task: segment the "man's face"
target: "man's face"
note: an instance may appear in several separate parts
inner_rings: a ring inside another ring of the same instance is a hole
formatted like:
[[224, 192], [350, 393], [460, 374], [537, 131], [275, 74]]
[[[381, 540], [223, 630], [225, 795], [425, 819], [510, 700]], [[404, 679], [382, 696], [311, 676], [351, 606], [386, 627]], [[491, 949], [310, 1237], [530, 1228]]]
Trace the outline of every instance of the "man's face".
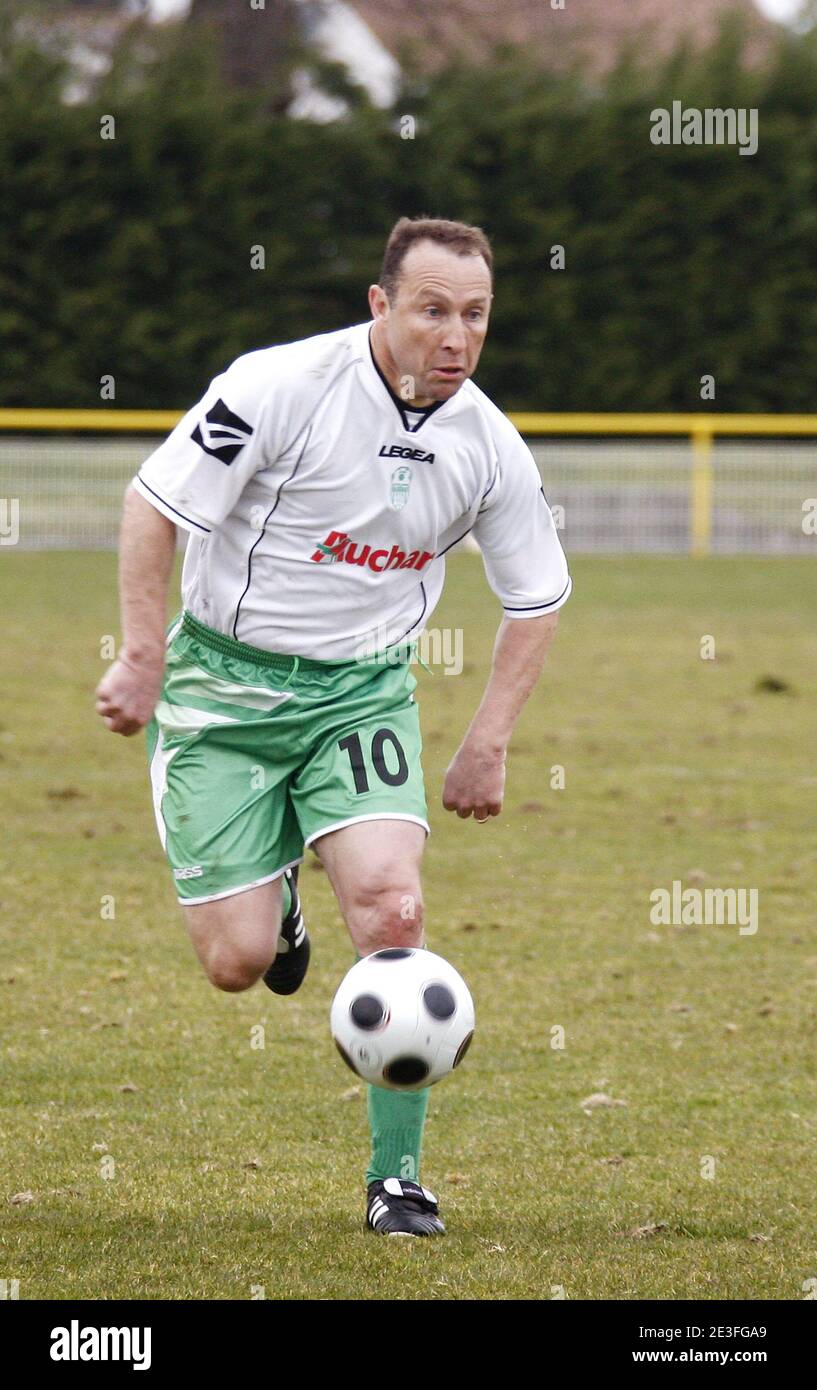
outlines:
[[448, 400], [475, 371], [487, 331], [491, 302], [491, 277], [485, 260], [478, 254], [461, 255], [436, 242], [424, 241], [415, 243], [405, 255], [400, 270], [397, 293], [392, 304], [379, 286], [370, 287], [369, 302], [376, 324], [375, 346], [385, 358], [382, 366], [393, 388], [404, 400]]

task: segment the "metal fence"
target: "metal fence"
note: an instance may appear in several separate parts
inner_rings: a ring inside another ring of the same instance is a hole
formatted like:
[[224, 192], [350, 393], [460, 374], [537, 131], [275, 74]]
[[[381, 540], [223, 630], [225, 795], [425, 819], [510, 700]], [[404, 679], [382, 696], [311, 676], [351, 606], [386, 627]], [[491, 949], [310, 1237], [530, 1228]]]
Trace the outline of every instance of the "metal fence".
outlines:
[[[705, 504], [696, 503], [695, 463], [690, 443], [649, 439], [615, 442], [529, 439], [565, 546], [570, 552], [765, 553], [792, 554], [817, 553], [814, 536], [804, 532], [804, 503], [817, 497], [817, 441], [720, 441], [712, 448]], [[696, 505], [706, 506], [696, 517]]]
[[[749, 553], [814, 554], [817, 505], [817, 416], [512, 415], [533, 449], [563, 542], [569, 552]], [[91, 549], [116, 547], [123, 491], [140, 464], [179, 417], [172, 412], [64, 411], [0, 411], [0, 545], [29, 549]]]

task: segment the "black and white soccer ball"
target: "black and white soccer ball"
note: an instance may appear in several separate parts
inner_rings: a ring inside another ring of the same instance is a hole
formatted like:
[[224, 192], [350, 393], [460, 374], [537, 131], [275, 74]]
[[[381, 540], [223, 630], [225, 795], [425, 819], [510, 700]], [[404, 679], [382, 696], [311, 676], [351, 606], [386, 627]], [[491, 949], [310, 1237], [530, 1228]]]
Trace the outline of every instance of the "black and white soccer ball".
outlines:
[[358, 1076], [374, 1085], [397, 1090], [415, 1090], [436, 1083], [459, 1065], [471, 1041], [476, 1021], [471, 993], [459, 973], [443, 958], [424, 949], [396, 947], [379, 950], [355, 964], [342, 981], [332, 1003], [330, 1022], [332, 1035], [343, 1059]]

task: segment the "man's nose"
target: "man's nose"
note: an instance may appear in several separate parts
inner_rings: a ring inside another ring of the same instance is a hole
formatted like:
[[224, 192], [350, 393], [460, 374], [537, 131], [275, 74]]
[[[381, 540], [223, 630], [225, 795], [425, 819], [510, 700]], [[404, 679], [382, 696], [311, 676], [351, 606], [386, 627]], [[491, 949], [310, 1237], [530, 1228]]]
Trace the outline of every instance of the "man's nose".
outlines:
[[464, 327], [459, 319], [450, 319], [447, 323], [442, 342], [442, 347], [455, 353], [464, 353], [467, 339]]

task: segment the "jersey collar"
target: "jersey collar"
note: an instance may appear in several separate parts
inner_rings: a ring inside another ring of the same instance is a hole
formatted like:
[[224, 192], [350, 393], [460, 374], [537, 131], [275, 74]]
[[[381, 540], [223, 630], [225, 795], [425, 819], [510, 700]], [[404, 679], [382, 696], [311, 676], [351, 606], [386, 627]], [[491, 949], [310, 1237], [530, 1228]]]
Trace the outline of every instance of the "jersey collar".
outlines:
[[391, 387], [380, 367], [375, 357], [371, 341], [371, 325], [367, 325], [367, 334], [368, 356], [374, 370], [399, 414], [404, 430], [409, 433], [417, 433], [428, 418], [448, 402], [444, 400], [437, 401], [426, 407], [412, 407], [398, 397]]

